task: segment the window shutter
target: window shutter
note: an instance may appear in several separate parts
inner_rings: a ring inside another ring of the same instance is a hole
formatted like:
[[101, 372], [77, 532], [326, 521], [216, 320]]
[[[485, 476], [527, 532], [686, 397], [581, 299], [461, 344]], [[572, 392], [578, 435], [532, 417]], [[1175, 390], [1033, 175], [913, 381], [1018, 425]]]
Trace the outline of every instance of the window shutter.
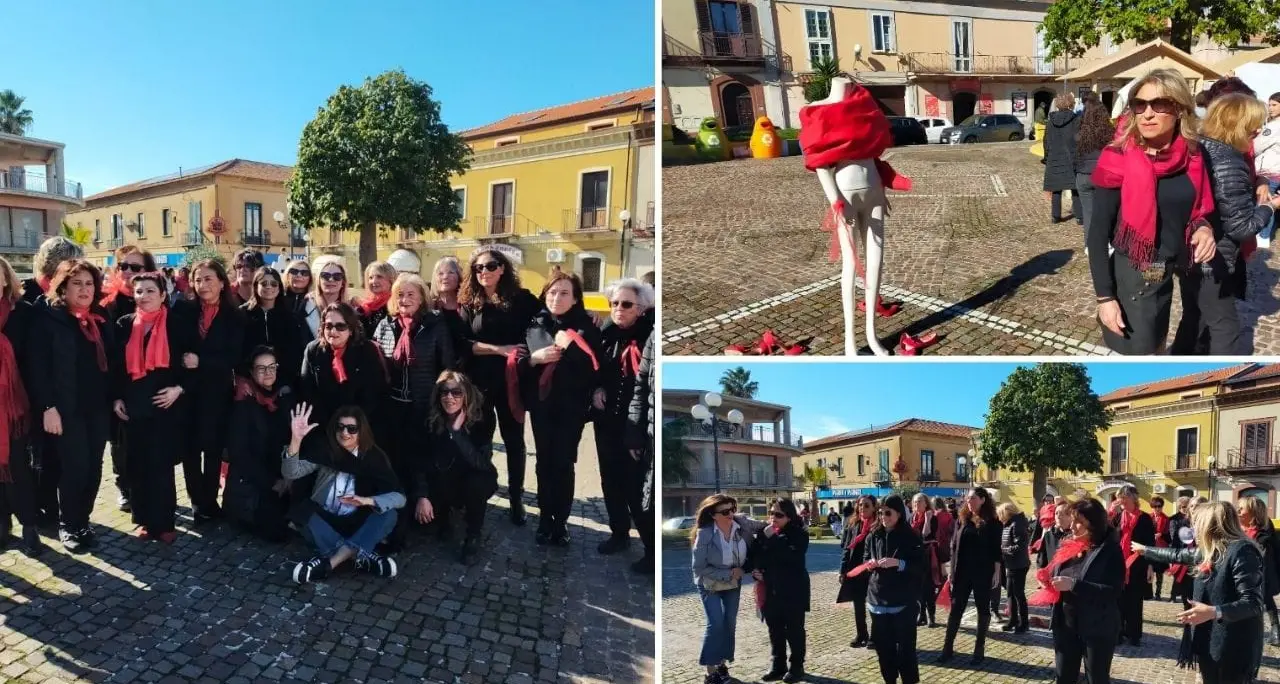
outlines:
[[712, 27], [708, 0], [695, 0], [695, 10], [697, 18], [699, 32], [703, 33], [711, 31]]
[[750, 4], [744, 2], [739, 4], [741, 31], [743, 35], [754, 35], [757, 33], [755, 24], [754, 9]]
[[887, 15], [889, 24], [886, 31], [888, 44], [886, 51], [892, 53], [896, 53], [896, 13]]

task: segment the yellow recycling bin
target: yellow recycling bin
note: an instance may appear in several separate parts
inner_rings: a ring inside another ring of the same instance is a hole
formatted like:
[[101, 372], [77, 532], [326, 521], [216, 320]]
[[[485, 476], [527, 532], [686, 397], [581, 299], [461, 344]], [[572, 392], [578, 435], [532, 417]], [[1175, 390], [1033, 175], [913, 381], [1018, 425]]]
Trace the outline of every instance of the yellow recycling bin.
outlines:
[[1033, 128], [1035, 138], [1035, 142], [1028, 150], [1034, 155], [1043, 159], [1045, 155], [1043, 142], [1046, 131], [1046, 123], [1034, 123]]
[[750, 148], [752, 157], [758, 159], [770, 159], [782, 156], [782, 143], [773, 124], [767, 116], [761, 116], [756, 119], [750, 141]]

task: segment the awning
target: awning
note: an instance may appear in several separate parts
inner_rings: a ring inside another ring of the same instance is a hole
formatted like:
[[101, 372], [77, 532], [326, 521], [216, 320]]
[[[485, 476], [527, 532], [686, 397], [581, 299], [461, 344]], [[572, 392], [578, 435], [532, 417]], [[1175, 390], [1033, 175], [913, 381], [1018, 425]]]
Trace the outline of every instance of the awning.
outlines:
[[1221, 70], [1197, 60], [1189, 54], [1161, 40], [1157, 39], [1105, 58], [1088, 63], [1056, 79], [1060, 81], [1081, 82], [1108, 80], [1128, 80], [1141, 77], [1156, 68], [1170, 68], [1180, 72], [1190, 80], [1214, 80], [1222, 78], [1224, 74]]

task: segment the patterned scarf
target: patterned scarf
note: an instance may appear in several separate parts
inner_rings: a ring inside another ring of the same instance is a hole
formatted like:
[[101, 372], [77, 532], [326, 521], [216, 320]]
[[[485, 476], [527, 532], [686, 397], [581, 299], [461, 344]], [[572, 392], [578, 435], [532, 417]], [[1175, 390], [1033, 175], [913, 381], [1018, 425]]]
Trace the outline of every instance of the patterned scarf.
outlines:
[[206, 337], [215, 319], [219, 312], [221, 300], [217, 300], [213, 305], [201, 302], [201, 315], [199, 323], [199, 333], [202, 340]]

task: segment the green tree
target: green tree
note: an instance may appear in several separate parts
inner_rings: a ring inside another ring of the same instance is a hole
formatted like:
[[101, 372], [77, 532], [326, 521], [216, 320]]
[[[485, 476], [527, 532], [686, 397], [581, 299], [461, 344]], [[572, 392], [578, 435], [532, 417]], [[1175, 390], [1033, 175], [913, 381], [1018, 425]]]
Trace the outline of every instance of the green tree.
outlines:
[[796, 476], [797, 484], [808, 491], [808, 499], [811, 509], [816, 511], [817, 490], [823, 486], [829, 485], [830, 481], [829, 471], [825, 468], [815, 464], [804, 466], [800, 474]]
[[686, 421], [676, 420], [663, 425], [662, 432], [662, 472], [664, 482], [673, 483], [686, 481], [692, 476], [692, 465], [697, 461], [697, 456], [687, 445], [684, 438], [690, 433], [690, 424]]
[[735, 397], [749, 399], [754, 399], [759, 389], [758, 382], [751, 380], [750, 371], [740, 366], [724, 372], [719, 380], [724, 394]]
[[66, 221], [62, 221], [62, 231], [64, 236], [82, 248], [88, 245], [92, 237], [92, 233], [91, 229], [69, 225]]
[[908, 510], [910, 511], [912, 500], [916, 494], [920, 493], [921, 489], [917, 483], [904, 481], [900, 481], [892, 487], [892, 493], [900, 496], [906, 504]]
[[830, 93], [831, 81], [841, 75], [841, 71], [838, 58], [819, 58], [813, 65], [813, 74], [809, 81], [804, 85], [804, 96], [807, 102], [813, 102], [827, 98]]
[[1248, 2], [1234, 0], [1057, 0], [1049, 8], [1041, 25], [1049, 58], [1065, 55], [1079, 58], [1091, 47], [1098, 45], [1105, 34], [1117, 42], [1131, 39], [1140, 43], [1163, 37], [1174, 46], [1189, 53], [1194, 42], [1203, 35], [1222, 45], [1237, 45], [1259, 35], [1264, 36], [1268, 45], [1280, 40], [1280, 0]]
[[26, 98], [18, 96], [13, 90], [7, 89], [0, 92], [0, 133], [22, 136], [33, 124], [34, 120], [32, 111], [23, 107]]
[[376, 243], [379, 226], [414, 231], [458, 231], [461, 218], [449, 183], [452, 176], [463, 174], [469, 167], [470, 151], [465, 142], [441, 121], [439, 103], [432, 98], [432, 87], [397, 70], [368, 79], [359, 87], [341, 86], [305, 127], [299, 145], [297, 166], [287, 186], [293, 222], [306, 226], [327, 226], [336, 230], [358, 230], [360, 237], [359, 255], [361, 270], [376, 259]]
[[226, 259], [217, 250], [213, 245], [202, 244], [188, 248], [181, 262], [182, 266], [189, 267], [201, 261], [208, 259], [214, 260], [226, 267]]
[[1102, 450], [1097, 434], [1111, 425], [1109, 414], [1093, 390], [1086, 367], [1081, 364], [1046, 363], [1033, 367], [1020, 367], [1009, 376], [991, 400], [979, 444], [981, 462], [989, 467], [1033, 472], [1033, 501], [1039, 501], [1044, 494], [1049, 470], [1061, 470], [1076, 473], [1096, 473], [1102, 470]]

